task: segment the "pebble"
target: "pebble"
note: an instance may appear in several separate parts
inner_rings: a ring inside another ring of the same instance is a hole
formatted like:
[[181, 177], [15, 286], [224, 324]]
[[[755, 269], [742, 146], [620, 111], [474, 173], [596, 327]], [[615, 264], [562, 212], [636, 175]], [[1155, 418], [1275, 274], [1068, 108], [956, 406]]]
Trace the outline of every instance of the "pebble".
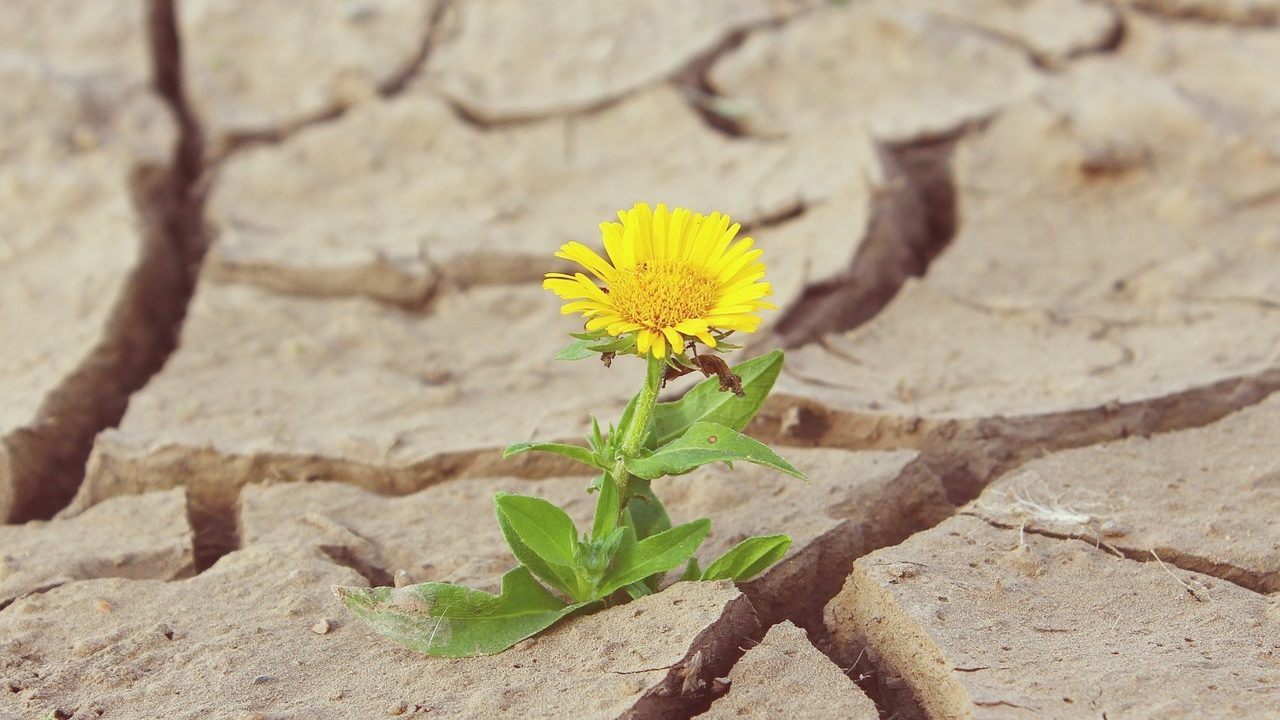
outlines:
[[331, 629], [331, 622], [327, 619], [322, 619], [311, 626], [311, 631], [319, 635], [327, 634]]
[[387, 710], [386, 714], [389, 716], [398, 716], [403, 714], [408, 710], [408, 706], [407, 702], [401, 701], [391, 705]]
[[265, 674], [257, 676], [253, 678], [253, 684], [258, 685], [264, 684], [269, 682], [273, 680], [273, 676]]

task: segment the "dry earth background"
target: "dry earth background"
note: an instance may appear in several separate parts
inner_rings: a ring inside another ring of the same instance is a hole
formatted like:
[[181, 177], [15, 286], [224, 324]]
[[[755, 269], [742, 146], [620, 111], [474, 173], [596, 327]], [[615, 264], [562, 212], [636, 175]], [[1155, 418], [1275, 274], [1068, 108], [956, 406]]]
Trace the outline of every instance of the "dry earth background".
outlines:
[[[1280, 0], [698, 0], [149, 0], [8, 0], [0, 16], [0, 519], [0, 718], [323, 718], [434, 717], [1139, 718], [1280, 717], [1280, 398], [1280, 291]], [[689, 584], [573, 622], [492, 658], [438, 661], [399, 649], [352, 622], [328, 586], [447, 579], [491, 588], [509, 562], [489, 506], [496, 489], [541, 494], [589, 514], [584, 477], [546, 460], [499, 461], [498, 448], [512, 440], [579, 437], [589, 409], [612, 414], [639, 381], [635, 363], [559, 365], [551, 357], [573, 325], [537, 283], [561, 241], [594, 239], [595, 223], [640, 198], [732, 212], [764, 246], [781, 308], [747, 352], [785, 345], [789, 364], [753, 433], [778, 443], [813, 480], [811, 487], [750, 469], [710, 469], [658, 485], [675, 517], [715, 516], [709, 556], [751, 533], [785, 530], [797, 539], [787, 560], [749, 585]]]

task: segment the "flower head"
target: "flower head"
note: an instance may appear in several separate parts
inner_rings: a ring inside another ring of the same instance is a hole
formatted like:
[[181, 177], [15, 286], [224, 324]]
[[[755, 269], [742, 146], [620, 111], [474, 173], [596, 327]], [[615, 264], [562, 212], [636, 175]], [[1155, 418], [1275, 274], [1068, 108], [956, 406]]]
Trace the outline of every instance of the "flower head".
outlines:
[[711, 348], [717, 344], [713, 331], [755, 332], [761, 322], [755, 311], [777, 307], [760, 299], [771, 295], [771, 284], [761, 281], [766, 271], [751, 237], [733, 242], [741, 226], [717, 211], [705, 217], [682, 207], [669, 211], [662, 203], [652, 210], [647, 204], [638, 203], [631, 209], [618, 212], [619, 221], [600, 224], [607, 261], [592, 249], [576, 241], [563, 245], [556, 256], [581, 264], [603, 287], [585, 274], [547, 273], [543, 286], [568, 302], [561, 309], [562, 314], [582, 312], [589, 332], [604, 330], [613, 337], [635, 332], [637, 351], [660, 358], [682, 352], [688, 338], [696, 338]]

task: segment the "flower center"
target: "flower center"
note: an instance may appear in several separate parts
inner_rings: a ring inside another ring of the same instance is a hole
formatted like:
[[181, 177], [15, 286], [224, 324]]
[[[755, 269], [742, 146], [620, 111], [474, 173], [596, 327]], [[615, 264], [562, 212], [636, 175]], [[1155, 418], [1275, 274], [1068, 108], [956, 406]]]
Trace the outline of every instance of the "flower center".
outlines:
[[652, 329], [671, 328], [685, 320], [702, 317], [713, 308], [716, 300], [717, 284], [714, 278], [680, 261], [663, 260], [638, 264], [634, 270], [619, 272], [610, 284], [609, 291], [612, 301], [623, 319]]

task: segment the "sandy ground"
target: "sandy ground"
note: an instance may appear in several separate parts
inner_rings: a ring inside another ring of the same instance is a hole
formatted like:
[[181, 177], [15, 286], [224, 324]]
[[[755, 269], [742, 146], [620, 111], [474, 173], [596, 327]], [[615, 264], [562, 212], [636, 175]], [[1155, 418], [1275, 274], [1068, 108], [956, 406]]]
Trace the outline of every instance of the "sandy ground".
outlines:
[[[0, 720], [178, 718], [277, 719], [411, 717], [731, 718], [1280, 718], [1280, 442], [1280, 207], [1280, 3], [1275, 0], [561, 0], [358, 0], [324, 3], [248, 0], [13, 0], [0, 20], [0, 439]], [[590, 428], [587, 413], [616, 414], [639, 381], [635, 363], [564, 365], [551, 358], [575, 325], [537, 285], [563, 241], [595, 242], [595, 224], [639, 199], [731, 213], [764, 247], [778, 306], [744, 352], [786, 347], [788, 364], [751, 433], [777, 444], [813, 481], [808, 486], [752, 468], [709, 468], [655, 485], [675, 518], [715, 517], [707, 558], [751, 534], [787, 532], [796, 539], [786, 559], [752, 583], [679, 584], [634, 604], [571, 620], [496, 657], [428, 659], [387, 643], [347, 616], [328, 586], [443, 580], [492, 589], [510, 561], [490, 513], [493, 492], [527, 492], [562, 502], [581, 523], [591, 512], [584, 475], [544, 457], [499, 458], [509, 441], [574, 439]]]

